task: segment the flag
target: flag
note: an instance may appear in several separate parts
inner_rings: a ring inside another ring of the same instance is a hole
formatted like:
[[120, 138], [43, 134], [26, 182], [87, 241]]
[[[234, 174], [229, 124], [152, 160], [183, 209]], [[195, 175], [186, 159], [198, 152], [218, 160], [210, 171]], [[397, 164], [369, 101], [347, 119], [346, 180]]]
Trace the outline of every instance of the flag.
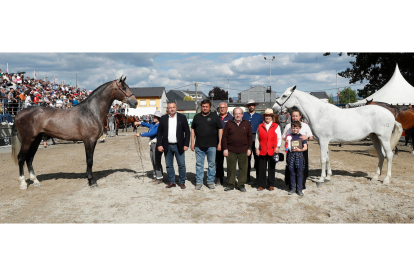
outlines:
[[37, 79], [36, 76], [35, 69], [34, 71], [34, 79], [36, 80]]
[[286, 138], [285, 148], [285, 152], [291, 151], [291, 144], [292, 136], [290, 135], [289, 134]]
[[7, 65], [6, 73], [8, 73], [8, 62]]

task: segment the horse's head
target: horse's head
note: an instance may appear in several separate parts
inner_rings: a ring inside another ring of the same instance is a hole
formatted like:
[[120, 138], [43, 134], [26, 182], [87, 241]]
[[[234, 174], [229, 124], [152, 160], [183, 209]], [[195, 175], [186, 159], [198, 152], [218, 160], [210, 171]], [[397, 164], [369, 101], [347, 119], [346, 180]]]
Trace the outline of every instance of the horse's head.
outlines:
[[373, 101], [373, 99], [369, 101], [369, 100], [366, 99], [366, 105], [374, 104]]
[[126, 78], [126, 77], [121, 76], [120, 79], [114, 81], [115, 85], [115, 91], [114, 95], [116, 99], [124, 103], [128, 103], [128, 105], [132, 108], [136, 108], [137, 104], [138, 104], [136, 99], [129, 87], [125, 82]]
[[288, 108], [290, 108], [296, 105], [296, 101], [295, 99], [291, 97], [296, 88], [296, 86], [294, 86], [287, 89], [286, 90], [280, 98], [276, 100], [275, 104], [273, 106], [273, 110], [275, 114], [279, 114], [283, 109], [284, 111]]

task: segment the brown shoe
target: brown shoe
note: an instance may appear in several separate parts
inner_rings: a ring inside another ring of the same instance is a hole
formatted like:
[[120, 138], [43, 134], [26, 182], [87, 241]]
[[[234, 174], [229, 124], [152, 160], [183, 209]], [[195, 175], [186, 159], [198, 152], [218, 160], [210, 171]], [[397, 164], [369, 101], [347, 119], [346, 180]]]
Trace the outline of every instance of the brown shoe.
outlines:
[[273, 191], [274, 189], [274, 187], [273, 186], [269, 186], [269, 191]]
[[260, 187], [256, 190], [259, 191], [263, 191], [265, 189], [262, 187]]
[[180, 189], [185, 189], [186, 187], [184, 183], [183, 184], [179, 184], [179, 186], [182, 188]]
[[165, 188], [169, 188], [176, 187], [176, 184], [174, 184], [170, 183], [170, 184], [165, 187]]

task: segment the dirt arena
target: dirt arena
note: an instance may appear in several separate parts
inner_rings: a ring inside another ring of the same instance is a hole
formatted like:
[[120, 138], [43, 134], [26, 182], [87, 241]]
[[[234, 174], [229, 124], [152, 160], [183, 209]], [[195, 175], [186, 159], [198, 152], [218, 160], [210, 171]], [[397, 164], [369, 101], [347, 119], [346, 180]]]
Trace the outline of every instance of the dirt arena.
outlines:
[[[40, 147], [34, 161], [34, 167], [41, 185], [40, 187], [29, 186], [28, 190], [19, 190], [18, 169], [11, 158], [10, 147], [0, 150], [1, 175], [0, 192], [0, 222], [5, 223], [412, 223], [414, 219], [414, 157], [410, 148], [399, 142], [399, 157], [394, 158], [391, 184], [385, 185], [380, 181], [371, 184], [370, 178], [374, 173], [378, 158], [367, 152], [370, 142], [346, 143], [342, 149], [335, 144], [330, 146], [333, 174], [332, 181], [318, 188], [314, 182], [320, 174], [319, 147], [315, 141], [310, 142], [310, 175], [303, 199], [296, 195], [288, 196], [283, 180], [285, 162], [277, 163], [277, 190], [260, 192], [246, 184], [247, 192], [243, 193], [236, 190], [225, 192], [221, 186], [211, 190], [204, 186], [200, 191], [194, 190], [195, 176], [195, 154], [190, 150], [186, 153], [187, 177], [185, 191], [179, 188], [165, 189], [165, 184], [155, 185], [151, 184], [152, 167], [149, 158], [148, 138], [142, 138], [144, 153], [148, 156], [144, 163], [144, 174], [134, 143], [132, 130], [127, 133], [119, 131], [119, 137], [107, 138], [105, 143], [98, 143], [94, 158], [94, 177], [98, 180], [99, 188], [89, 189], [86, 177], [86, 164], [83, 143], [64, 142], [47, 148]], [[25, 166], [26, 180], [30, 176]], [[164, 170], [164, 182], [168, 179]], [[165, 171], [164, 156], [162, 162]]]

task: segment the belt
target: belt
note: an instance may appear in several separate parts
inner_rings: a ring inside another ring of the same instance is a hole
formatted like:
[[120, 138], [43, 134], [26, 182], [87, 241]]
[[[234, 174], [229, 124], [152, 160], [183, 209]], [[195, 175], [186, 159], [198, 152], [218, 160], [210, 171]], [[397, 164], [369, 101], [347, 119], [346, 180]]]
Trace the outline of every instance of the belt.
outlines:
[[178, 143], [168, 143], [171, 145], [176, 145]]

